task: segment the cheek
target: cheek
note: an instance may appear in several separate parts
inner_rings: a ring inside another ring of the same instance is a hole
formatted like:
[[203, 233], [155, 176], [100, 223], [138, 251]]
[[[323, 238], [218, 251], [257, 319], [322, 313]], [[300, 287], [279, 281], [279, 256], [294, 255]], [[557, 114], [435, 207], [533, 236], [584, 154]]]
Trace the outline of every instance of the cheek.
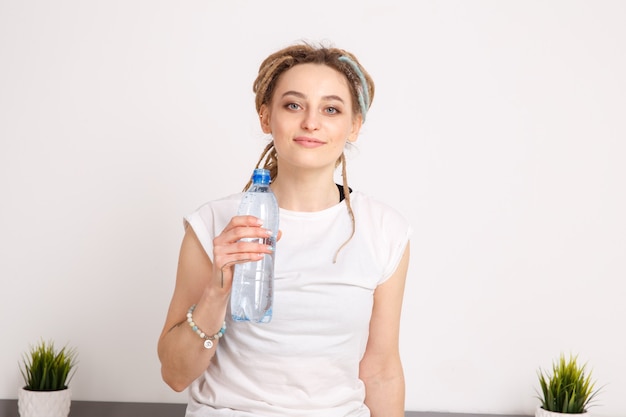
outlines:
[[353, 136], [353, 131], [351, 126], [348, 126], [348, 127], [342, 130], [340, 135], [342, 142], [346, 143], [344, 142], [352, 141], [354, 140]]

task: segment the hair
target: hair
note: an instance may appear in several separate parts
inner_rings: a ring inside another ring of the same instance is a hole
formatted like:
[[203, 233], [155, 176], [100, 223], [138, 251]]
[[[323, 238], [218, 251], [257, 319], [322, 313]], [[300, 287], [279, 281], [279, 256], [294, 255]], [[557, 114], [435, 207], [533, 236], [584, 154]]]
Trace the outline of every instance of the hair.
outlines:
[[[366, 114], [373, 100], [375, 89], [373, 80], [366, 70], [362, 67], [357, 58], [351, 53], [342, 49], [320, 45], [316, 46], [306, 42], [286, 47], [268, 56], [260, 65], [257, 77], [253, 84], [257, 114], [261, 111], [262, 105], [270, 105], [276, 85], [282, 74], [291, 68], [300, 64], [311, 63], [325, 65], [338, 71], [346, 77], [352, 98], [353, 117], [361, 116], [364, 123]], [[342, 165], [343, 187], [345, 191], [345, 200], [352, 225], [352, 231], [349, 237], [338, 250], [332, 262], [336, 262], [339, 253], [352, 238], [355, 232], [355, 219], [351, 205], [349, 188], [347, 179], [345, 154], [343, 152], [336, 162], [336, 166]], [[262, 167], [269, 170], [271, 181], [276, 177], [278, 170], [277, 154], [272, 140], [264, 149], [256, 165], [257, 168]], [[250, 187], [251, 181], [244, 186], [244, 191]]]

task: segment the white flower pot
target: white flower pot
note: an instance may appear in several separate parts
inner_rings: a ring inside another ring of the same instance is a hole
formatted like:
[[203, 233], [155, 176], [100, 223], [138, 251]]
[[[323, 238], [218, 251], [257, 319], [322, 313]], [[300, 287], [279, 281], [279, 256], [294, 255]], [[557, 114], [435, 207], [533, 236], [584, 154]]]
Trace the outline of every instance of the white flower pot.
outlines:
[[589, 412], [579, 413], [581, 414], [569, 414], [556, 412], [548, 411], [540, 407], [538, 407], [535, 412], [535, 417], [590, 417], [590, 416]]
[[71, 399], [71, 393], [69, 388], [57, 391], [32, 391], [22, 388], [18, 393], [18, 409], [20, 417], [68, 417], [70, 409]]

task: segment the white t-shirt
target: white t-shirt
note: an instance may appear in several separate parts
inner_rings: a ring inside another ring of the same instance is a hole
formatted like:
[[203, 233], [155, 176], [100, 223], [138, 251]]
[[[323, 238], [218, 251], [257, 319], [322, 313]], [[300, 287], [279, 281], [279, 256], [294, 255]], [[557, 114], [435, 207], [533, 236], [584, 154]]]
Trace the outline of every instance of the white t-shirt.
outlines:
[[[233, 417], [272, 417], [276, 416], [303, 417], [367, 417], [371, 415], [364, 403], [365, 391], [363, 382], [359, 378], [359, 363], [365, 351], [375, 288], [389, 278], [398, 266], [411, 234], [411, 226], [397, 211], [359, 192], [353, 192], [350, 197], [356, 223], [356, 232], [351, 241], [341, 250], [335, 264], [333, 259], [337, 251], [350, 235], [352, 228], [345, 201], [319, 212], [297, 212], [280, 209], [280, 228], [283, 236], [277, 244], [275, 259], [275, 289], [272, 321], [265, 324], [232, 321], [228, 310], [226, 318], [227, 332], [220, 341], [211, 365], [189, 388], [188, 417], [228, 416]], [[204, 204], [184, 220], [192, 226], [208, 256], [213, 257], [213, 238], [220, 233], [237, 211], [242, 193]]]

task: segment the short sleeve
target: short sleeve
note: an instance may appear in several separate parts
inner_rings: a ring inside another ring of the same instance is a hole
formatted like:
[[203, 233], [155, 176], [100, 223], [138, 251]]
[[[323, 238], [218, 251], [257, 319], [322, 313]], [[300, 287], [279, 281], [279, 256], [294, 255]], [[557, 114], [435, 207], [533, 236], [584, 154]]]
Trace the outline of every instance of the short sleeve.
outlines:
[[217, 200], [206, 203], [193, 212], [183, 218], [184, 227], [191, 227], [198, 238], [203, 248], [211, 260], [213, 260], [213, 241], [215, 237], [221, 233], [233, 216], [235, 216], [241, 199], [241, 193], [239, 193]]

